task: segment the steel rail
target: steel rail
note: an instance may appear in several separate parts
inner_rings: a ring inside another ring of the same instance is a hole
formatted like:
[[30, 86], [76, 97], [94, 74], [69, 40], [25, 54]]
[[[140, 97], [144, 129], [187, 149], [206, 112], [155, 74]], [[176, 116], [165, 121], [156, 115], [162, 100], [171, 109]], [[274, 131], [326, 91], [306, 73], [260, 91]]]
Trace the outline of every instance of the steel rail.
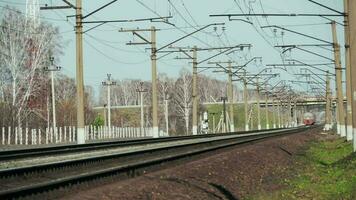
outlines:
[[[124, 140], [119, 140], [100, 142], [81, 144], [64, 145], [48, 147], [28, 148], [21, 149], [9, 150], [0, 151], [0, 161], [15, 159], [26, 158], [37, 156], [46, 156], [59, 154], [72, 153], [76, 153], [84, 151], [96, 150], [108, 148], [122, 147], [134, 145], [154, 144], [155, 143], [176, 141], [183, 140], [198, 138], [215, 137], [224, 135], [239, 134], [249, 134], [247, 133], [266, 131], [264, 130], [255, 131], [240, 131], [232, 133], [216, 134], [209, 134], [189, 136], [181, 136], [158, 138], [147, 138]], [[277, 128], [273, 130], [278, 130]]]

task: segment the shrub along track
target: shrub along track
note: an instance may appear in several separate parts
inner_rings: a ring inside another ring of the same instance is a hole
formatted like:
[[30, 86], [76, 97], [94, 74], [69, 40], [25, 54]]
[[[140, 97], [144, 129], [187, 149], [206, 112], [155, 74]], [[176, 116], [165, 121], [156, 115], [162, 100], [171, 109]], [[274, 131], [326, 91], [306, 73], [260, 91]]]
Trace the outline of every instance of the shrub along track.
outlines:
[[242, 134], [229, 134], [212, 137], [201, 137], [173, 144], [164, 145], [159, 147], [152, 146], [132, 151], [118, 153], [102, 156], [97, 156], [79, 159], [78, 158], [64, 161], [40, 164], [3, 170], [0, 170], [0, 199], [22, 197], [26, 197], [36, 194], [45, 195], [44, 192], [54, 190], [63, 187], [70, 187], [102, 178], [115, 176], [121, 179], [133, 177], [144, 173], [149, 170], [159, 169], [162, 164], [168, 162], [186, 158], [195, 155], [241, 144], [248, 143], [272, 137], [300, 132], [310, 129], [304, 127], [302, 128], [297, 128], [280, 130], [264, 131], [256, 133]]

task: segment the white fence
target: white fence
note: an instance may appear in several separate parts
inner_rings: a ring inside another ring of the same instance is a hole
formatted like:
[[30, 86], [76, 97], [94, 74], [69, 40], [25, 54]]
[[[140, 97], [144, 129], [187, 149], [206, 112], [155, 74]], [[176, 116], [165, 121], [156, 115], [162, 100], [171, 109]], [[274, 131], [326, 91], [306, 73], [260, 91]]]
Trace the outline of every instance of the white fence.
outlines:
[[[71, 143], [76, 142], [77, 138], [76, 132], [76, 127], [68, 126], [70, 127], [65, 126], [63, 127], [58, 127], [54, 130], [53, 128], [37, 129], [33, 129], [17, 127], [2, 127], [0, 131], [1, 131], [1, 145], [35, 145], [48, 144]], [[86, 126], [85, 131], [86, 141], [106, 140], [113, 139], [126, 139], [133, 138], [152, 137], [152, 128], [145, 128], [141, 132], [141, 128], [133, 127], [111, 127], [111, 130], [109, 132], [109, 127], [102, 127]], [[161, 136], [168, 136], [164, 133], [161, 133]]]

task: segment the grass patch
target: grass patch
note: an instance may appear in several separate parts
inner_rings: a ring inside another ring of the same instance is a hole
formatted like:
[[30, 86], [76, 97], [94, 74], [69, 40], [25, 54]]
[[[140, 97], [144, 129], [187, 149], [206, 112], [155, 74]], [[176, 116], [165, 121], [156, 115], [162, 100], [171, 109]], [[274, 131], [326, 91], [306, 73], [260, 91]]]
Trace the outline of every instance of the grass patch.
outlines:
[[283, 180], [281, 183], [287, 187], [280, 191], [274, 192], [270, 194], [263, 193], [247, 199], [318, 199], [323, 200], [348, 199], [352, 200], [356, 199], [356, 153], [352, 153], [352, 147], [351, 143], [344, 142], [343, 138], [342, 139], [321, 141], [312, 143], [310, 147], [304, 155], [297, 157], [296, 166], [291, 173], [291, 178]]

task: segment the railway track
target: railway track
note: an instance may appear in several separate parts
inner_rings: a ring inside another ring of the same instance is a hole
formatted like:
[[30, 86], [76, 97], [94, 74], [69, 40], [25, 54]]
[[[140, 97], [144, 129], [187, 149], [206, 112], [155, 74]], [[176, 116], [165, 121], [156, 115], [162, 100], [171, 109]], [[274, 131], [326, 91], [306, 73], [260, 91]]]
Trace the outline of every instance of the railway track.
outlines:
[[110, 152], [109, 154], [78, 158], [69, 159], [44, 163], [39, 160], [37, 164], [9, 168], [0, 170], [0, 199], [7, 199], [24, 197], [45, 192], [86, 182], [112, 176], [117, 176], [121, 178], [127, 178], [145, 173], [145, 171], [168, 162], [186, 158], [195, 155], [240, 144], [252, 142], [272, 137], [305, 131], [316, 127], [304, 127], [297, 128], [255, 132], [244, 134], [228, 134], [203, 137], [196, 137], [182, 140], [177, 138], [173, 141], [158, 142], [153, 144], [141, 146], [139, 148], [121, 147], [117, 147], [118, 149], [126, 148], [126, 150], [115, 152]]
[[[216, 137], [220, 135], [214, 134], [204, 134], [206, 135], [182, 136], [175, 137], [153, 138], [146, 138], [127, 140], [120, 140], [101, 142], [90, 143], [78, 145], [76, 144], [55, 146], [49, 147], [42, 147], [26, 149], [22, 149], [8, 150], [0, 151], [0, 162], [6, 160], [11, 160], [23, 158], [27, 158], [37, 156], [46, 156], [62, 154], [85, 151], [103, 149], [122, 147], [128, 146], [150, 144], [166, 142], [192, 139], [201, 138]], [[221, 135], [242, 134], [254, 133], [264, 131], [262, 130], [258, 131], [242, 131], [231, 133], [226, 133]], [[273, 130], [279, 130], [277, 129], [270, 129]]]

